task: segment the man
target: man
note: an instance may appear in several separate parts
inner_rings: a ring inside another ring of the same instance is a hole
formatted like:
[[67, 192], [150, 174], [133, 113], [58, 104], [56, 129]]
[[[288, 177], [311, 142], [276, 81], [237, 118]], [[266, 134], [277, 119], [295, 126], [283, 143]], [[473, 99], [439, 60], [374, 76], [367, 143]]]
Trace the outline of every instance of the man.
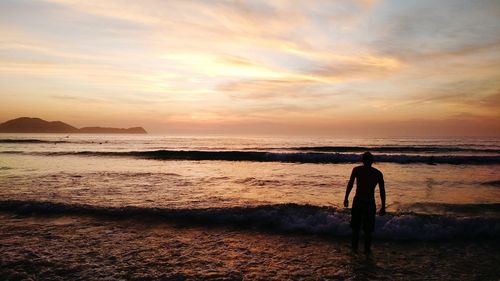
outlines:
[[355, 167], [352, 171], [347, 187], [344, 202], [344, 207], [348, 207], [349, 203], [348, 198], [353, 186], [355, 178], [357, 183], [356, 193], [353, 201], [351, 213], [352, 243], [352, 249], [356, 252], [358, 247], [359, 233], [362, 225], [363, 228], [365, 241], [364, 248], [366, 253], [370, 253], [371, 249], [372, 232], [374, 231], [376, 209], [374, 192], [377, 185], [379, 185], [380, 195], [382, 205], [378, 215], [385, 216], [385, 189], [383, 175], [379, 170], [372, 167], [373, 161], [373, 155], [369, 152], [365, 152], [362, 156], [363, 165]]

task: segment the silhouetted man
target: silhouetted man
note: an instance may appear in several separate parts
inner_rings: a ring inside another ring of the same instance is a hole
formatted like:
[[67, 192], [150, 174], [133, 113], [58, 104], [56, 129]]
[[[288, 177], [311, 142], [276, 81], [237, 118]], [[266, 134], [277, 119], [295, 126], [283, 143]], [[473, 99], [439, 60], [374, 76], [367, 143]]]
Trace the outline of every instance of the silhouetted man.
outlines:
[[358, 247], [359, 233], [361, 227], [363, 227], [365, 242], [364, 246], [365, 252], [369, 253], [371, 248], [372, 232], [374, 232], [376, 208], [374, 192], [378, 183], [379, 187], [382, 207], [379, 212], [381, 216], [385, 215], [385, 189], [383, 175], [379, 170], [372, 167], [373, 161], [373, 155], [369, 152], [365, 152], [362, 156], [363, 165], [355, 167], [352, 171], [347, 187], [343, 206], [348, 207], [349, 203], [348, 198], [353, 186], [355, 178], [357, 186], [352, 206], [351, 215], [352, 241], [352, 249], [356, 252]]

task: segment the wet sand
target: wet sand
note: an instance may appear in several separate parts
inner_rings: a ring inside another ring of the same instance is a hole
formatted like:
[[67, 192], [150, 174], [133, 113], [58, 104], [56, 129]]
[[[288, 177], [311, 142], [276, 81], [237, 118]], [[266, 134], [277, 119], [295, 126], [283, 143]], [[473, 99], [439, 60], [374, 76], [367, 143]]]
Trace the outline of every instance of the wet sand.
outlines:
[[472, 241], [375, 241], [372, 256], [351, 253], [348, 239], [295, 234], [280, 234], [223, 227], [211, 227], [189, 226], [136, 218], [118, 220], [89, 216], [21, 216], [8, 212], [0, 212], [0, 280], [212, 280], [413, 280], [498, 280], [500, 276], [500, 242], [494, 240]]

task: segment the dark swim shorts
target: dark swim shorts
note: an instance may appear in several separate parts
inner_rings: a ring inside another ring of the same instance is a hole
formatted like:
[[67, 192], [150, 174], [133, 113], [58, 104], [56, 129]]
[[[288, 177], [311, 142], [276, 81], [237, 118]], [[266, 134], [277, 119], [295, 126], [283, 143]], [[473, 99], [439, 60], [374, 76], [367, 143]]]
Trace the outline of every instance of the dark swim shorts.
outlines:
[[366, 232], [370, 232], [370, 233], [374, 231], [375, 223], [375, 219], [376, 209], [375, 200], [370, 200], [362, 199], [355, 197], [354, 198], [351, 211], [351, 221], [350, 225], [353, 230], [360, 230], [361, 226], [363, 226], [363, 231]]

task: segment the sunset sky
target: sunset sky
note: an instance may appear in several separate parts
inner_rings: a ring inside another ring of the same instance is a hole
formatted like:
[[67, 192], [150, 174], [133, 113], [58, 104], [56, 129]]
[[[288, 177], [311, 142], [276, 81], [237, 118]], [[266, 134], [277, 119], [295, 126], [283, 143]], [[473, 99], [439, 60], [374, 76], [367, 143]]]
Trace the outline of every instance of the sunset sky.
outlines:
[[0, 122], [23, 116], [39, 117], [48, 120], [61, 120], [78, 127], [95, 125], [122, 127], [142, 126], [152, 133], [201, 134], [274, 134], [355, 136], [407, 136], [500, 135], [500, 1], [423, 1], [268, 1], [68, 1], [64, 0], [44, 1], [0, 0]]

